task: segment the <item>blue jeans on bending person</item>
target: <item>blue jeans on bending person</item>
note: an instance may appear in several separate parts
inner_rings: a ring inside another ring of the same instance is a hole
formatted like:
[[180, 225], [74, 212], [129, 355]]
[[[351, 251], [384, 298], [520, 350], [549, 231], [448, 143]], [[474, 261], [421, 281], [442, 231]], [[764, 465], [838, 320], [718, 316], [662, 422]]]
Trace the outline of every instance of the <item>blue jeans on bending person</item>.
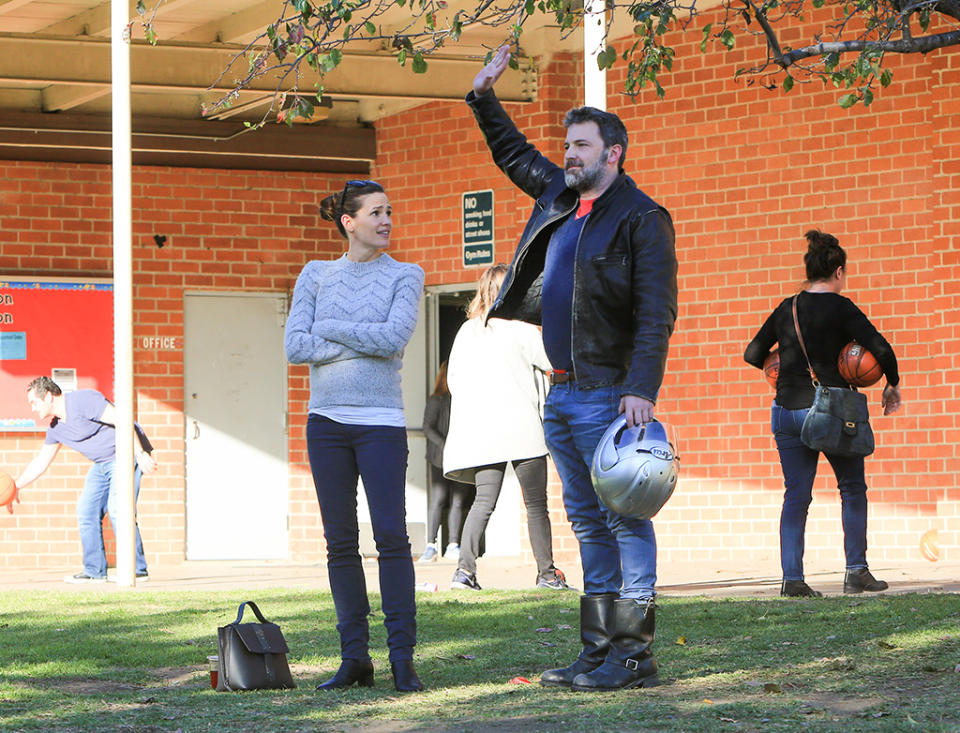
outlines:
[[[84, 487], [77, 504], [77, 519], [83, 553], [83, 561], [84, 573], [91, 578], [104, 578], [107, 574], [107, 562], [103, 538], [102, 523], [104, 515], [108, 513], [116, 537], [117, 529], [115, 520], [118, 498], [114, 478], [114, 460], [93, 464], [87, 474]], [[139, 528], [135, 525], [135, 571], [139, 576], [148, 573]], [[142, 472], [137, 465], [134, 472], [135, 506], [139, 494]]]
[[579, 545], [584, 577], [584, 592], [588, 595], [618, 593], [622, 598], [647, 599], [655, 595], [657, 545], [652, 521], [621, 516], [603, 506], [594, 490], [590, 476], [590, 467], [594, 451], [606, 429], [619, 413], [620, 389], [617, 385], [583, 390], [574, 382], [551, 386], [545, 405], [544, 429], [546, 442], [562, 482], [564, 505]]
[[358, 478], [362, 478], [378, 554], [380, 593], [391, 663], [412, 659], [416, 636], [415, 578], [405, 516], [405, 480], [408, 455], [406, 429], [399, 427], [352, 425], [340, 423], [311, 413], [307, 425], [308, 453], [321, 513], [326, 544], [329, 579], [337, 616], [342, 658], [364, 662], [369, 661], [369, 605], [360, 553], [357, 508]]
[[[771, 424], [780, 458], [784, 479], [785, 490], [780, 525], [781, 564], [784, 580], [804, 580], [803, 563], [805, 526], [820, 453], [805, 446], [800, 437], [802, 424], [810, 408], [788, 409], [774, 403], [771, 414]], [[834, 472], [840, 494], [846, 570], [857, 570], [867, 568], [866, 553], [867, 504], [864, 461], [863, 457], [842, 457], [825, 454]]]

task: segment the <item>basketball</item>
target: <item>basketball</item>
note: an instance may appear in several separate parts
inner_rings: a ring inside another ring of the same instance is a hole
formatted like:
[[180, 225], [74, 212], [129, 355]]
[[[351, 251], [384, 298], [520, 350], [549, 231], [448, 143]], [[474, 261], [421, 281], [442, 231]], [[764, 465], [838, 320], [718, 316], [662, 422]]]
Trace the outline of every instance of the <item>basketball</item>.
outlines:
[[920, 550], [923, 557], [929, 561], [936, 562], [939, 558], [939, 542], [938, 531], [935, 529], [929, 529], [921, 536], [920, 545]]
[[763, 367], [763, 372], [765, 377], [769, 384], [775, 388], [779, 372], [779, 353], [777, 349], [774, 349], [768, 356], [764, 362]]
[[879, 381], [883, 374], [882, 369], [871, 352], [853, 340], [842, 349], [838, 359], [838, 367], [840, 374], [848, 384], [858, 387], [869, 387]]
[[8, 474], [0, 474], [0, 506], [4, 506], [10, 504], [13, 500], [16, 493], [16, 485], [12, 477]]

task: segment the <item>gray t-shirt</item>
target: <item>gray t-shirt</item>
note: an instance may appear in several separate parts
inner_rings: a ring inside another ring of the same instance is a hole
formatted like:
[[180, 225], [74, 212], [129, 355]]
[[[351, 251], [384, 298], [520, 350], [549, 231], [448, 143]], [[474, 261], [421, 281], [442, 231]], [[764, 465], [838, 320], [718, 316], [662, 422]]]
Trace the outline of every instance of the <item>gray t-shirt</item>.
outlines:
[[[103, 394], [96, 390], [86, 389], [64, 394], [67, 419], [54, 418], [46, 433], [45, 444], [63, 444], [73, 448], [95, 463], [102, 463], [114, 460], [116, 451], [115, 427], [99, 421], [109, 402]], [[152, 451], [152, 447], [139, 426], [134, 424], [142, 448], [147, 451]]]
[[95, 390], [87, 389], [64, 394], [67, 419], [54, 418], [46, 433], [45, 444], [61, 443], [75, 449], [95, 464], [114, 460], [116, 444], [114, 427], [98, 421], [109, 403], [103, 394]]

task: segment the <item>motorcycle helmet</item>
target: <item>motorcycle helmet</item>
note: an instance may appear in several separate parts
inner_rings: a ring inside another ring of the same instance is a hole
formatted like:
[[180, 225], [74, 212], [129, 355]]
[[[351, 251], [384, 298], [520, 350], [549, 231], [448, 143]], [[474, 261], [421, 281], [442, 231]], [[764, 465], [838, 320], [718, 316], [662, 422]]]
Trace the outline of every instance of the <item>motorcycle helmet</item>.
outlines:
[[655, 420], [641, 426], [627, 427], [625, 415], [619, 415], [608, 428], [600, 440], [593, 457], [591, 468], [591, 477], [596, 493], [606, 507], [624, 516], [647, 519], [657, 514], [671, 496], [677, 484], [679, 458], [663, 424]]

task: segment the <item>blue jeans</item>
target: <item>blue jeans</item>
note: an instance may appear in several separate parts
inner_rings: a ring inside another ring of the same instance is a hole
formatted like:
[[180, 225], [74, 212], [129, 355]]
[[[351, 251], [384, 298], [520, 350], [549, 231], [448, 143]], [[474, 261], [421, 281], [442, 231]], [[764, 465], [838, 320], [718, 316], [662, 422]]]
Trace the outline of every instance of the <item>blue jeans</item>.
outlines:
[[[800, 439], [802, 424], [810, 408], [788, 409], [773, 403], [771, 415], [771, 424], [779, 454], [784, 478], [785, 491], [780, 524], [781, 563], [784, 580], [803, 580], [804, 532], [820, 452], [808, 448]], [[825, 454], [834, 472], [841, 498], [841, 510], [846, 570], [867, 569], [866, 554], [867, 503], [864, 463], [863, 457], [842, 457]]]
[[416, 636], [415, 578], [405, 516], [405, 480], [408, 454], [406, 429], [398, 427], [341, 424], [322, 416], [310, 414], [307, 425], [308, 453], [321, 513], [327, 548], [328, 573], [337, 616], [342, 659], [369, 661], [369, 637], [368, 618], [370, 610], [359, 547], [357, 508], [358, 478], [362, 478], [369, 508], [378, 555], [381, 601], [391, 662], [412, 659]]
[[[88, 472], [83, 490], [77, 504], [77, 520], [83, 552], [83, 560], [84, 572], [90, 577], [101, 578], [107, 575], [107, 561], [105, 552], [102, 528], [102, 518], [108, 512], [116, 537], [117, 529], [114, 520], [118, 499], [114, 478], [114, 461], [93, 464]], [[135, 522], [135, 549], [136, 553], [135, 572], [139, 574], [146, 574], [147, 568], [139, 529]], [[139, 494], [142, 472], [137, 465], [134, 472], [135, 502]]]
[[620, 388], [615, 386], [581, 390], [574, 382], [551, 387], [546, 401], [544, 427], [546, 442], [562, 482], [564, 506], [579, 544], [584, 577], [584, 590], [587, 595], [618, 593], [624, 598], [645, 599], [655, 596], [656, 570], [656, 540], [652, 521], [621, 516], [603, 506], [592, 486], [590, 468], [594, 451], [607, 427], [618, 415]]

